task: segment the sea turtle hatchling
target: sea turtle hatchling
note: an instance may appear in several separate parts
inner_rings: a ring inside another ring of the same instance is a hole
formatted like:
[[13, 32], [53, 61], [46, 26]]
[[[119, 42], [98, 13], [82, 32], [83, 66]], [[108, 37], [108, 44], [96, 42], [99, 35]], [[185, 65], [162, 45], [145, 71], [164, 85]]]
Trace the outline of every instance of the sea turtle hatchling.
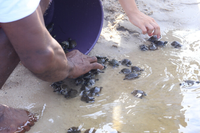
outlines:
[[67, 48], [71, 49], [75, 48], [77, 46], [77, 42], [76, 41], [71, 39], [71, 38], [68, 39], [69, 45], [69, 47]]
[[144, 71], [144, 69], [142, 69], [139, 67], [135, 66], [131, 66], [131, 71], [133, 72], [137, 72]]
[[120, 63], [119, 62], [118, 60], [114, 59], [107, 61], [110, 63], [108, 64], [114, 67], [118, 67]]
[[132, 62], [128, 59], [123, 59], [121, 62], [121, 64], [128, 67], [132, 65]]
[[139, 46], [141, 50], [142, 51], [146, 51], [150, 49], [144, 44], [143, 44]]
[[91, 92], [83, 91], [82, 92], [81, 96], [82, 94], [81, 99], [81, 101], [85, 101], [87, 103], [92, 103], [96, 100], [94, 100], [95, 98], [91, 96], [87, 95]]
[[97, 62], [101, 64], [105, 64], [109, 59], [108, 58], [103, 56], [98, 56], [97, 54], [96, 59], [97, 57]]
[[147, 41], [153, 42], [158, 41], [157, 35], [154, 35], [150, 37]]
[[81, 133], [81, 130], [77, 127], [72, 127], [68, 129], [67, 133]]
[[158, 47], [163, 47], [169, 42], [165, 41], [155, 41], [154, 44]]
[[148, 46], [149, 50], [150, 50], [154, 51], [158, 49], [158, 47], [153, 43], [152, 43]]
[[89, 96], [99, 96], [99, 94], [101, 91], [103, 87], [94, 87], [90, 89], [90, 93]]
[[141, 90], [135, 90], [130, 94], [132, 94], [137, 97], [142, 99], [144, 97], [142, 96], [147, 96], [145, 92]]
[[174, 48], [178, 48], [183, 46], [178, 42], [178, 41], [173, 41], [171, 44]]
[[122, 73], [126, 75], [127, 74], [131, 73], [131, 70], [127, 68], [123, 68], [119, 73]]
[[125, 76], [124, 80], [130, 80], [134, 79], [139, 78], [140, 73], [132, 72], [126, 75]]
[[180, 83], [180, 86], [191, 86], [195, 84], [199, 84], [200, 82], [200, 81], [188, 80], [186, 80], [182, 83]]

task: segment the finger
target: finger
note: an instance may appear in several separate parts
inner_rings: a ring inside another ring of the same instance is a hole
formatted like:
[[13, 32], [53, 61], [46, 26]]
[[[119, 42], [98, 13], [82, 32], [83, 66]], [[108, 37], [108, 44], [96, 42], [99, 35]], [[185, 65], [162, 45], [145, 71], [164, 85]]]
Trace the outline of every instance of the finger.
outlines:
[[141, 29], [143, 34], [146, 34], [147, 32], [147, 28], [145, 26], [141, 26], [140, 29]]
[[91, 64], [90, 65], [91, 69], [103, 69], [104, 68], [101, 64], [97, 63], [93, 63]]
[[152, 24], [154, 28], [154, 30], [153, 35], [157, 35], [158, 40], [160, 37], [160, 28], [158, 24], [156, 23], [152, 23]]
[[152, 36], [154, 29], [153, 25], [149, 24], [145, 27], [147, 28], [147, 34], [150, 36]]
[[87, 58], [90, 63], [97, 62], [97, 58], [94, 56], [90, 57], [88, 56]]

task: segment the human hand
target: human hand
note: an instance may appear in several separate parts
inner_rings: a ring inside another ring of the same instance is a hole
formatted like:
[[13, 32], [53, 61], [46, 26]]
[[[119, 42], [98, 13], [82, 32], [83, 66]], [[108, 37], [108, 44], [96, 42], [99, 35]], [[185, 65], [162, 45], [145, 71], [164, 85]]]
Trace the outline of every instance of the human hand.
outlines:
[[154, 19], [146, 15], [138, 10], [136, 12], [131, 14], [128, 16], [131, 23], [133, 24], [142, 30], [142, 33], [145, 34], [147, 33], [149, 36], [156, 35], [157, 35], [157, 38], [160, 38], [160, 28], [159, 26]]
[[72, 68], [72, 69], [69, 74], [68, 78], [76, 78], [88, 72], [93, 69], [103, 69], [103, 66], [101, 64], [97, 63], [97, 58], [95, 57], [91, 57], [83, 54], [79, 51], [78, 50], [74, 50], [66, 54], [67, 59], [70, 66], [71, 64]]

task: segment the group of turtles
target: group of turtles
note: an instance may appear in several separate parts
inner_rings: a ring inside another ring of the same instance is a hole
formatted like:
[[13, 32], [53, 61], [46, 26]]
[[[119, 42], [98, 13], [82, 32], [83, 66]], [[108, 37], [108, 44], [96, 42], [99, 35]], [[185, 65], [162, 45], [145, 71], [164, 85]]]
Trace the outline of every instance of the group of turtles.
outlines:
[[186, 80], [178, 85], [182, 86], [180, 87], [190, 87], [194, 85], [200, 84], [200, 81], [188, 80]]
[[[162, 41], [158, 39], [156, 35], [155, 35], [151, 37], [146, 41], [148, 41], [151, 43], [148, 45], [143, 44], [139, 46], [142, 51], [146, 51], [149, 50], [153, 51], [158, 49], [158, 47], [162, 47], [167, 46], [165, 45], [169, 42], [165, 41]], [[173, 48], [179, 48], [183, 46], [177, 41], [173, 41], [171, 44], [171, 46], [175, 47]]]
[[[116, 67], [120, 65], [120, 64], [129, 68], [125, 68], [121, 69], [122, 70], [118, 73], [121, 73], [125, 75], [124, 81], [125, 80], [131, 80], [139, 78], [139, 75], [141, 75], [141, 72], [145, 70], [140, 68], [141, 67], [136, 66], [132, 66], [131, 67], [132, 63], [129, 59], [123, 59], [122, 61], [118, 61], [114, 59], [113, 59], [109, 61], [108, 61], [110, 66]], [[146, 95], [146, 93], [144, 91], [140, 90], [135, 90], [130, 94], [132, 94], [137, 97], [142, 99], [144, 95], [145, 97]]]
[[64, 81], [57, 81], [59, 82], [55, 82], [51, 84], [51, 87], [55, 90], [52, 90], [58, 94], [60, 94], [64, 95], [65, 98], [73, 98], [77, 96], [78, 95], [78, 91], [75, 89], [69, 88], [67, 84], [66, 85]]
[[[59, 42], [59, 43], [66, 54], [69, 50], [76, 48], [75, 47], [77, 46], [77, 42], [74, 40], [70, 38], [67, 39], [69, 40], [64, 40], [61, 42]], [[56, 36], [57, 35], [52, 35], [52, 32], [54, 27], [54, 23], [51, 23], [47, 26], [46, 27], [47, 29], [51, 35], [51, 36], [55, 38]]]
[[[101, 91], [103, 87], [99, 87], [95, 86], [94, 88], [95, 83], [100, 79], [97, 79], [96, 76], [100, 73], [104, 73], [104, 71], [103, 70], [95, 69], [97, 70], [92, 70], [89, 72], [75, 79], [75, 83], [77, 86], [81, 85], [80, 90], [80, 92], [76, 89], [71, 88], [63, 81], [55, 82], [51, 84], [51, 86], [54, 90], [56, 93], [64, 95], [65, 98], [71, 98], [75, 97], [80, 93], [81, 97], [81, 100], [87, 102], [87, 103], [91, 103], [94, 102], [94, 96], [98, 96]], [[138, 78], [141, 73], [142, 69], [136, 66], [132, 66], [130, 65], [132, 65], [131, 61], [128, 59], [124, 59], [121, 61], [119, 61], [115, 59], [110, 60], [106, 57], [102, 56], [96, 56], [97, 58], [97, 62], [103, 65], [105, 70], [107, 66], [107, 61], [110, 66], [116, 67], [119, 66], [121, 64], [128, 67], [130, 66], [132, 67], [130, 68], [132, 69], [126, 68], [124, 68], [119, 72], [125, 74], [125, 76], [124, 80], [130, 80]], [[67, 40], [65, 40], [59, 43], [66, 54], [68, 51], [69, 50], [75, 48], [77, 45], [76, 41], [70, 38]], [[46, 27], [50, 34], [52, 33], [54, 27], [54, 23], [51, 23]], [[155, 42], [156, 40], [155, 38], [151, 38], [152, 42]], [[51, 35], [54, 37], [56, 37], [56, 35]], [[140, 92], [142, 91], [137, 91]]]
[[78, 86], [80, 86], [80, 89], [74, 89], [70, 87], [69, 86], [66, 82], [62, 81], [52, 83], [51, 86], [54, 90], [56, 93], [64, 95], [65, 98], [73, 98], [79, 95], [78, 94], [82, 95], [81, 96], [81, 101], [85, 101], [87, 103], [91, 103], [95, 101], [94, 98], [95, 100], [94, 96], [99, 96], [99, 94], [101, 91], [103, 87], [100, 87], [94, 86], [95, 84], [99, 79], [96, 78], [99, 73], [104, 73], [104, 71], [103, 70], [95, 69], [96, 70], [92, 70], [85, 74], [73, 80], [75, 85]]
[[[103, 73], [107, 66], [107, 64], [113, 67], [117, 67], [120, 65], [126, 66], [128, 68], [124, 68], [119, 72], [125, 75], [124, 80], [131, 80], [139, 78], [139, 77], [144, 70], [137, 66], [132, 66], [132, 62], [128, 59], [124, 59], [120, 61], [119, 61], [115, 59], [111, 59], [111, 60], [106, 57], [102, 56], [96, 56], [97, 58], [97, 62], [103, 65], [104, 66], [104, 70], [98, 70], [100, 69], [93, 70], [79, 77], [74, 80], [75, 83], [78, 87], [80, 84], [80, 91], [78, 91], [75, 89], [68, 88], [66, 84], [65, 85], [63, 81], [56, 82], [51, 85], [54, 89], [54, 93], [55, 92], [62, 94], [67, 98], [71, 98], [76, 97], [80, 92], [81, 97], [81, 100], [90, 103], [94, 102], [94, 96], [98, 96], [101, 91], [103, 87], [98, 87], [93, 85], [100, 79], [95, 78], [99, 73]], [[168, 42], [166, 41], [162, 41], [157, 38], [155, 35], [146, 40], [152, 43], [149, 45], [140, 45], [140, 49], [143, 51], [150, 50], [157, 50], [159, 46], [160, 47], [164, 47]], [[67, 53], [68, 49], [72, 49], [77, 45], [75, 41], [70, 38], [66, 41], [64, 41], [60, 43], [64, 51]], [[140, 90], [135, 90], [131, 93], [135, 96], [141, 98], [147, 94], [144, 91]], [[180, 84], [182, 86], [186, 84], [192, 85], [195, 83], [200, 83], [197, 81], [188, 80]], [[180, 42], [174, 41], [170, 44], [175, 48], [177, 48], [183, 46], [179, 43]]]
[[[97, 69], [92, 70], [85, 74], [75, 79], [74, 78], [74, 83], [76, 86], [80, 86], [80, 88], [79, 90], [71, 88], [63, 81], [55, 82], [50, 86], [54, 89], [54, 93], [55, 91], [56, 93], [64, 95], [65, 98], [73, 98], [77, 96], [78, 96], [79, 93], [81, 97], [81, 101], [83, 101], [87, 103], [93, 103], [95, 100], [94, 96], [99, 96], [99, 94], [103, 88], [104, 87], [101, 87], [95, 86], [96, 81], [98, 81], [97, 75], [101, 74], [99, 73], [104, 73], [104, 71], [107, 67], [107, 65], [109, 65], [113, 67], [118, 67], [119, 65], [123, 65], [129, 68], [123, 68], [120, 72], [121, 74], [122, 72], [125, 76], [124, 80], [130, 80], [134, 79], [139, 78], [139, 76], [144, 69], [142, 69], [139, 67], [135, 66], [131, 66], [132, 64], [132, 62], [128, 59], [124, 59], [120, 61], [113, 59], [110, 60], [106, 57], [100, 56], [96, 56], [97, 58], [97, 62], [103, 65], [105, 69], [101, 70]], [[135, 90], [138, 92], [136, 93], [131, 93], [133, 94], [137, 97], [141, 98], [144, 96], [146, 96], [146, 93], [144, 91], [140, 90]]]

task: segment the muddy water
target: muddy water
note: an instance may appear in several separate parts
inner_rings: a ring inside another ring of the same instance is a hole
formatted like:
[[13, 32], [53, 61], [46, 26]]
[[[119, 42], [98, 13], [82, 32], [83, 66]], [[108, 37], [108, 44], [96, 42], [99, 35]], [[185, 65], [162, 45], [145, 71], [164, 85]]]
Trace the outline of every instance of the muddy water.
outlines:
[[[174, 133], [178, 132], [195, 133], [200, 132], [200, 110], [199, 106], [200, 102], [200, 85], [189, 87], [182, 87], [178, 84], [187, 79], [194, 80], [199, 80], [200, 72], [200, 49], [199, 26], [200, 18], [198, 5], [199, 1], [194, 0], [189, 2], [185, 0], [173, 1], [160, 1], [156, 0], [148, 1], [137, 1], [140, 10], [143, 11], [153, 12], [152, 17], [154, 17], [161, 27], [162, 31], [162, 39], [169, 42], [167, 46], [156, 51], [140, 51], [139, 45], [145, 43], [148, 36], [142, 35], [138, 29], [130, 25], [122, 12], [115, 11], [116, 13], [109, 16], [111, 9], [119, 5], [113, 0], [103, 2], [105, 10], [105, 21], [101, 36], [97, 44], [89, 55], [103, 55], [120, 60], [127, 58], [131, 60], [133, 65], [142, 67], [144, 70], [138, 79], [132, 80], [123, 80], [124, 76], [118, 72], [125, 66], [120, 66], [117, 68], [108, 67], [104, 74], [100, 74], [97, 78], [101, 79], [95, 85], [104, 87], [100, 96], [95, 98], [95, 102], [90, 104], [80, 101], [80, 96], [67, 100], [61, 95], [55, 94], [49, 83], [44, 82], [36, 78], [20, 64], [0, 92], [1, 100], [0, 102], [13, 107], [24, 108], [30, 111], [38, 114], [39, 119], [35, 126], [31, 128], [30, 133], [65, 133], [69, 127], [75, 126], [79, 126], [82, 131], [91, 128], [95, 128], [100, 133], [113, 133], [117, 130], [123, 133], [158, 132]], [[134, 89], [139, 89], [146, 92], [147, 96], [142, 99], [134, 97], [131, 93]], [[175, 40], [181, 42], [184, 46], [178, 50], [174, 48], [169, 44]], [[120, 31], [116, 29], [117, 23], [131, 31]], [[116, 44], [118, 47], [111, 46]]]

